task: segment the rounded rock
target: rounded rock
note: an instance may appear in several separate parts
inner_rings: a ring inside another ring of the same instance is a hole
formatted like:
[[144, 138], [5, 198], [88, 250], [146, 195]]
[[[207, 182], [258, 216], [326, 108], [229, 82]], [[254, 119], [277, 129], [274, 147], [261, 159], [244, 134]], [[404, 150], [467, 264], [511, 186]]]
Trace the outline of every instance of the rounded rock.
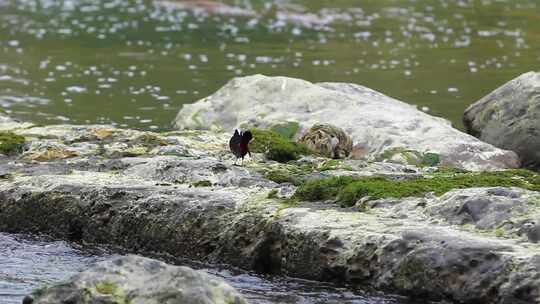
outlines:
[[523, 165], [529, 167], [540, 167], [540, 72], [528, 72], [506, 83], [467, 108], [464, 113], [463, 120], [468, 133], [486, 142], [498, 147], [516, 152], [519, 156]]
[[306, 145], [310, 149], [318, 153], [327, 157], [341, 159], [345, 158], [350, 155], [353, 145], [351, 137], [344, 132], [341, 128], [330, 124], [315, 124], [299, 139], [299, 143]]

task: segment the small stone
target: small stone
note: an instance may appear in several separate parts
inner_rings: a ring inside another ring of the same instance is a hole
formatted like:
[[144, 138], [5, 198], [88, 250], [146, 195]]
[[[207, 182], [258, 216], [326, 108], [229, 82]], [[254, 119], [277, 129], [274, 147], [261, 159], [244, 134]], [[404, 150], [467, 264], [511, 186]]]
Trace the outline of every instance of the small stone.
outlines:
[[540, 225], [534, 223], [530, 223], [530, 222], [523, 225], [522, 229], [525, 233], [527, 237], [528, 241], [532, 242], [533, 243], [538, 243], [540, 240]]

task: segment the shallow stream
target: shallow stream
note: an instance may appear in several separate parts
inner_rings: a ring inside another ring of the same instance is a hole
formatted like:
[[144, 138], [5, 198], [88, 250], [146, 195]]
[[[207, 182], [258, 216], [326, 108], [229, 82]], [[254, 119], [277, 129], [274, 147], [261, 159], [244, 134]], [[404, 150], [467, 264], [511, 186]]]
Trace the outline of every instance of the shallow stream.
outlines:
[[[23, 297], [39, 286], [55, 283], [68, 278], [75, 273], [94, 263], [113, 256], [110, 252], [98, 249], [83, 249], [62, 241], [54, 241], [40, 237], [0, 233], [0, 304], [20, 304]], [[413, 304], [396, 297], [368, 295], [343, 288], [338, 288], [329, 284], [279, 277], [263, 277], [241, 271], [212, 267], [199, 267], [200, 269], [223, 278], [236, 288], [253, 304], [321, 304], [325, 303], [356, 304]], [[197, 267], [195, 263], [191, 263], [187, 266]]]

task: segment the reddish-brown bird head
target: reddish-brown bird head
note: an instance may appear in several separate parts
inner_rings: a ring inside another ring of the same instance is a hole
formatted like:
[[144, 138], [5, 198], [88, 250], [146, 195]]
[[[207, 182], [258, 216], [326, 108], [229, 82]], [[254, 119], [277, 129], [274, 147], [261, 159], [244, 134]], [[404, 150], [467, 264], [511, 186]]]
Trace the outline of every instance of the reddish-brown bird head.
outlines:
[[235, 130], [235, 131], [229, 142], [229, 146], [231, 151], [236, 157], [236, 159], [241, 158], [243, 162], [245, 156], [248, 152], [251, 158], [251, 154], [249, 150], [249, 142], [253, 139], [252, 133], [248, 130]]

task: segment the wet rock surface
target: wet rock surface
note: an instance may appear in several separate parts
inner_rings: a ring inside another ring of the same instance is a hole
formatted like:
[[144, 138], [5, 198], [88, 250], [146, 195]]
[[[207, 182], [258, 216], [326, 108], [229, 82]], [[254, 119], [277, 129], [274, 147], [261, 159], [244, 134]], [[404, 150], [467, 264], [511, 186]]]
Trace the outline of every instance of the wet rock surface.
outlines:
[[173, 266], [151, 259], [133, 255], [129, 255], [97, 263], [86, 270], [75, 275], [66, 282], [36, 290], [32, 296], [28, 296], [23, 300], [24, 304], [83, 303], [145, 303], [149, 304], [172, 303], [230, 304], [242, 304], [247, 302], [236, 290], [221, 279], [187, 267]]
[[466, 109], [463, 118], [467, 132], [486, 142], [490, 143], [498, 147], [514, 151], [519, 155], [524, 165], [540, 168], [540, 72], [528, 72], [506, 83], [470, 106]]
[[298, 122], [300, 135], [315, 124], [323, 123], [334, 125], [344, 130], [352, 139], [353, 145], [352, 157], [373, 160], [385, 157], [387, 151], [396, 149], [409, 150], [419, 154], [432, 153], [439, 156], [438, 164], [454, 166], [470, 170], [482, 170], [520, 167], [519, 159], [514, 152], [503, 150], [478, 140], [453, 128], [449, 122], [441, 118], [431, 116], [407, 104], [360, 85], [344, 83], [321, 83], [315, 84], [299, 79], [284, 77], [268, 77], [261, 75], [256, 75], [233, 79], [215, 93], [193, 104], [184, 105], [176, 117], [175, 124], [179, 129], [218, 129], [231, 130], [243, 124], [265, 127], [293, 122]]
[[[311, 155], [285, 164], [266, 160], [257, 153], [242, 167], [233, 166], [234, 159], [227, 146], [230, 134], [207, 131], [156, 133], [118, 129], [107, 126], [81, 126], [63, 125], [36, 127], [20, 124], [8, 127], [10, 131], [25, 136], [25, 150], [19, 155], [7, 157], [0, 167], [0, 231], [46, 233], [66, 240], [120, 246], [135, 252], [158, 252], [173, 256], [214, 263], [222, 263], [262, 272], [323, 281], [332, 281], [430, 299], [474, 303], [540, 303], [540, 249], [536, 243], [540, 196], [538, 192], [515, 188], [490, 187], [453, 190], [439, 197], [429, 193], [421, 197], [372, 200], [363, 201], [364, 207], [341, 208], [332, 201], [298, 202], [287, 201], [296, 189], [294, 174], [301, 174], [304, 179], [334, 176], [383, 176], [397, 181], [416, 179], [428, 174], [434, 168], [360, 160], [331, 160]], [[48, 146], [76, 152], [68, 157], [32, 158]], [[270, 181], [269, 172], [282, 169], [292, 180]]]

